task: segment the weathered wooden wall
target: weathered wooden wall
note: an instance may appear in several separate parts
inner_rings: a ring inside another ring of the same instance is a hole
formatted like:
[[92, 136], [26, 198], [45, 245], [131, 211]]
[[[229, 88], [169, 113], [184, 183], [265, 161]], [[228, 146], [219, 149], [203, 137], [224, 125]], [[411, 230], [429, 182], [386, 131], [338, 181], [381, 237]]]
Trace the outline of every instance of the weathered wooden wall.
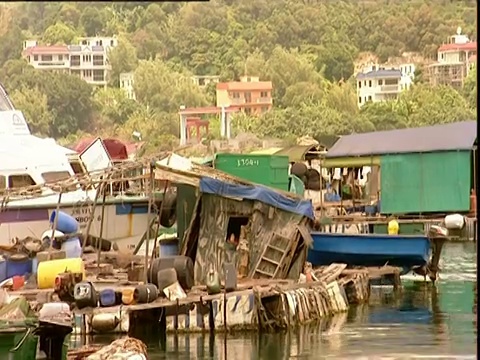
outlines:
[[302, 216], [276, 209], [270, 210], [271, 207], [262, 203], [249, 200], [236, 200], [203, 193], [200, 214], [200, 228], [195, 263], [195, 283], [204, 285], [211, 263], [219, 274], [220, 278], [223, 279], [223, 264], [227, 262], [234, 262], [238, 268], [238, 255], [235, 248], [226, 242], [228, 223], [230, 216], [242, 216], [251, 218], [246, 233], [249, 246], [249, 271], [257, 262], [269, 239], [276, 233], [285, 237], [293, 239], [296, 232], [296, 225], [302, 220]]

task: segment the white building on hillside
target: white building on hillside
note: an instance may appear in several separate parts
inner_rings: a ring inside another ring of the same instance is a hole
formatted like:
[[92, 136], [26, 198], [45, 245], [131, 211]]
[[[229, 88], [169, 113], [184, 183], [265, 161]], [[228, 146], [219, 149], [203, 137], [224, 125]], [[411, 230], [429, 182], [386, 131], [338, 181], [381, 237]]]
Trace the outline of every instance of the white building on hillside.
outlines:
[[374, 65], [370, 65], [361, 73], [357, 74], [357, 101], [359, 108], [369, 102], [377, 102], [396, 99], [401, 92], [401, 91], [409, 89], [414, 80], [415, 66], [414, 64], [406, 64], [402, 65], [397, 68], [392, 68], [388, 69], [375, 64]]
[[124, 90], [125, 91], [128, 98], [131, 99], [136, 100], [136, 99], [133, 86], [134, 82], [134, 74], [132, 73], [121, 73], [120, 76], [120, 88]]
[[108, 78], [108, 74], [111, 68], [108, 61], [108, 53], [109, 49], [118, 45], [118, 40], [114, 37], [93, 37], [91, 38], [83, 38], [79, 40], [78, 44], [70, 45], [47, 45], [49, 46], [38, 45], [37, 40], [28, 40], [24, 42], [23, 51], [22, 55], [30, 65], [39, 70], [51, 70], [60, 71], [76, 75], [88, 83], [97, 86], [103, 87], [107, 85]]

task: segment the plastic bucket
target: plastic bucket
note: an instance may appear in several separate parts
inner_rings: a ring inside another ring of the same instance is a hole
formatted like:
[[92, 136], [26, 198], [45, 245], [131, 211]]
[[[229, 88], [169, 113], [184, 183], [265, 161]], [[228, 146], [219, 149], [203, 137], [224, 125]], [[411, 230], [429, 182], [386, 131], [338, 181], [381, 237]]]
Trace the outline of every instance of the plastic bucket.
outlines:
[[[70, 234], [75, 233], [77, 232], [79, 227], [78, 223], [75, 218], [59, 210], [58, 215], [57, 225], [55, 230], [61, 231], [65, 234]], [[54, 210], [51, 215], [50, 218], [50, 224], [54, 225], [56, 214], [56, 210]]]

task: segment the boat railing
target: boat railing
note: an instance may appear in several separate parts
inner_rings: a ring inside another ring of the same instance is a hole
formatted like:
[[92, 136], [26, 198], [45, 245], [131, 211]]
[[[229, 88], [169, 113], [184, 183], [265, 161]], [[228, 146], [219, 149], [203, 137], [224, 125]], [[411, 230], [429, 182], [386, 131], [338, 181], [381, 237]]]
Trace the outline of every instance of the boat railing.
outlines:
[[1, 196], [4, 203], [13, 200], [22, 200], [34, 198], [49, 197], [55, 194], [81, 191], [96, 190], [102, 183], [106, 195], [116, 196], [121, 195], [135, 195], [140, 196], [147, 193], [149, 175], [143, 169], [147, 166], [144, 161], [139, 160], [126, 163], [117, 164], [107, 169], [100, 171], [93, 171], [88, 173], [78, 174], [68, 178], [39, 185], [35, 185], [3, 190]]

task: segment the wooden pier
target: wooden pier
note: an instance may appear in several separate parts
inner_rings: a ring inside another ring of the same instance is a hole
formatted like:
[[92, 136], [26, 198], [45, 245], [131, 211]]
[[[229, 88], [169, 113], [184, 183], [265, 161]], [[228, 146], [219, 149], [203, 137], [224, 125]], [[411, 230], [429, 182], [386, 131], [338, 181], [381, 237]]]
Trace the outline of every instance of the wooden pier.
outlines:
[[[164, 332], [183, 333], [210, 332], [227, 332], [249, 330], [273, 330], [281, 328], [289, 328], [327, 318], [335, 314], [346, 312], [350, 305], [368, 302], [370, 291], [370, 280], [378, 276], [379, 272], [371, 269], [346, 269], [345, 264], [334, 264], [314, 270], [314, 281], [300, 283], [292, 280], [275, 280], [249, 279], [239, 282], [236, 291], [208, 295], [204, 286], [196, 286], [188, 293], [186, 298], [172, 301], [162, 297], [149, 304], [123, 305], [101, 308], [74, 309], [76, 324], [74, 334], [81, 335], [110, 333]], [[114, 284], [95, 284], [98, 289], [102, 287], [114, 287]], [[384, 273], [392, 273], [393, 269], [386, 269]], [[117, 286], [116, 291], [126, 286]]]

